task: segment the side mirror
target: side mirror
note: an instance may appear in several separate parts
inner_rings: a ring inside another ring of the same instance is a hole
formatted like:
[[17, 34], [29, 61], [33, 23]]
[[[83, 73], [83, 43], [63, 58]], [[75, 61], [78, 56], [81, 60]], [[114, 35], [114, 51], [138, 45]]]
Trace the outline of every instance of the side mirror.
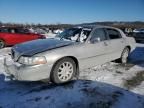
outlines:
[[90, 39], [90, 42], [93, 43], [93, 44], [101, 41], [99, 37], [97, 38]]

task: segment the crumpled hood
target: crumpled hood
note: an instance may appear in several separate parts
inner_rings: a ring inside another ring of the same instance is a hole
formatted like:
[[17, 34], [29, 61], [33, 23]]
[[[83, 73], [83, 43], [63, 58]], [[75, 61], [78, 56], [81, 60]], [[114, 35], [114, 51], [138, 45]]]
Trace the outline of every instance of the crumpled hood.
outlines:
[[13, 52], [14, 50], [14, 53], [18, 53], [19, 56], [23, 55], [27, 56], [31, 56], [35, 54], [43, 52], [49, 50], [61, 47], [67, 46], [72, 44], [74, 42], [61, 40], [56, 39], [52, 38], [54, 39], [41, 39], [28, 42], [27, 42], [20, 44], [15, 45], [12, 49]]

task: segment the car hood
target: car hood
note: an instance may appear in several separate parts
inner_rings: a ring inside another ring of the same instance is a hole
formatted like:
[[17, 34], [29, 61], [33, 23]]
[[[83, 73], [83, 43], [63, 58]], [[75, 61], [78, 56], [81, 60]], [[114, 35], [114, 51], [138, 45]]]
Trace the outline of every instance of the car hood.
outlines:
[[39, 53], [50, 50], [66, 46], [71, 45], [74, 43], [74, 42], [62, 40], [56, 39], [37, 39], [39, 40], [35, 40], [33, 41], [27, 42], [20, 44], [15, 45], [12, 49], [12, 53], [17, 53], [17, 56], [22, 56], [20, 55], [28, 56], [32, 56], [38, 53]]

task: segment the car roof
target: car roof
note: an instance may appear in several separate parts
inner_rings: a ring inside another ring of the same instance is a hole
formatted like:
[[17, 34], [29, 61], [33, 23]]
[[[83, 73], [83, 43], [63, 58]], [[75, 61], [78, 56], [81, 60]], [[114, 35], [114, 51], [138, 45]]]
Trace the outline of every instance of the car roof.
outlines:
[[90, 29], [99, 28], [106, 28], [119, 29], [114, 27], [109, 26], [99, 25], [80, 25], [75, 27], [76, 28], [86, 28]]

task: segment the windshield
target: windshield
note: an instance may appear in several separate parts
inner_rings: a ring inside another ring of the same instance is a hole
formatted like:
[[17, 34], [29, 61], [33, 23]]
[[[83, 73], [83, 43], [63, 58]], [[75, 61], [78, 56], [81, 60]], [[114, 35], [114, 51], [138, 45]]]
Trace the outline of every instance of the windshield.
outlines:
[[86, 41], [86, 40], [88, 37], [91, 31], [90, 29], [78, 28], [69, 28], [71, 29], [67, 29], [63, 31], [63, 32], [56, 36], [57, 37], [61, 38], [59, 39], [64, 39], [73, 41], [78, 42], [82, 42]]
[[81, 29], [77, 28], [69, 28], [71, 29], [67, 29], [63, 31], [63, 32], [58, 35], [57, 36], [61, 38], [68, 39], [69, 39], [74, 36], [76, 35], [80, 35]]

